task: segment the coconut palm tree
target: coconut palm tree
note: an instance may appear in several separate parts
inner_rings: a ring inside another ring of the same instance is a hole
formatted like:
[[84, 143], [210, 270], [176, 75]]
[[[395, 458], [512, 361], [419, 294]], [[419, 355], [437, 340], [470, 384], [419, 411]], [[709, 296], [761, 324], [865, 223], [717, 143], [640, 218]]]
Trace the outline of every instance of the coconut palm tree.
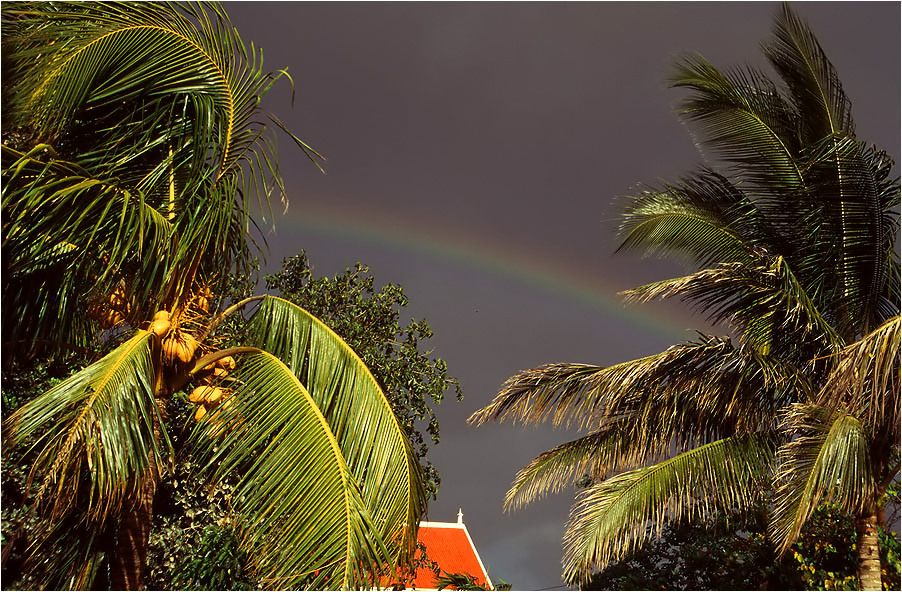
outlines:
[[[222, 10], [214, 5], [54, 2], [3, 4], [3, 92], [3, 352], [6, 364], [38, 352], [100, 344], [108, 353], [16, 411], [4, 425], [4, 444], [33, 450], [31, 510], [45, 520], [34, 545], [34, 567], [46, 573], [48, 588], [85, 588], [104, 581], [115, 589], [141, 588], [155, 487], [174, 457], [166, 404], [176, 392], [192, 386], [190, 401], [197, 405], [189, 445], [199, 464], [214, 479], [239, 475], [232, 502], [253, 567], [266, 587], [358, 588], [372, 585], [380, 570], [407, 564], [426, 499], [418, 461], [384, 394], [360, 358], [334, 333], [310, 314], [281, 298], [256, 297], [228, 306], [211, 302], [229, 272], [246, 272], [257, 246], [251, 209], [268, 214], [270, 192], [282, 190], [273, 139], [259, 113], [260, 99], [285, 72], [265, 73], [257, 50], [248, 50]], [[235, 314], [245, 323], [246, 342], [234, 345], [215, 330]], [[308, 157], [319, 156], [291, 134]]]
[[856, 139], [849, 101], [834, 69], [807, 25], [784, 5], [764, 53], [779, 77], [779, 83], [755, 68], [718, 69], [699, 55], [685, 58], [677, 67], [672, 84], [690, 91], [681, 113], [696, 128], [700, 145], [722, 169], [703, 168], [679, 182], [646, 189], [628, 199], [622, 225], [624, 249], [640, 249], [647, 255], [675, 255], [696, 262], [698, 271], [624, 292], [628, 302], [678, 297], [730, 332], [725, 338], [706, 335], [651, 356], [606, 367], [551, 363], [510, 377], [494, 400], [469, 419], [476, 423], [506, 420], [576, 426], [590, 433], [544, 453], [519, 472], [505, 500], [508, 510], [575, 483], [590, 483], [577, 494], [564, 537], [564, 578], [585, 582], [593, 570], [631, 553], [670, 520], [704, 519], [720, 509], [748, 509], [772, 492], [771, 536], [782, 551], [787, 550], [818, 503], [831, 500], [858, 517], [861, 586], [880, 587], [876, 526], [880, 496], [899, 470], [899, 260], [894, 246], [898, 225], [899, 182], [890, 178], [892, 159]]

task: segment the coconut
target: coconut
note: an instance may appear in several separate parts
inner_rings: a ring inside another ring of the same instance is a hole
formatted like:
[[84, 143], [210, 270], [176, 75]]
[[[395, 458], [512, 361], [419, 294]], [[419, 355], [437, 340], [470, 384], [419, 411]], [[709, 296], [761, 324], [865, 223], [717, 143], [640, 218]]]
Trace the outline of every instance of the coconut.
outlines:
[[161, 339], [168, 333], [171, 327], [171, 324], [169, 320], [160, 318], [161, 319], [156, 319], [150, 324], [149, 331], [154, 334]]
[[228, 356], [221, 358], [215, 362], [215, 365], [220, 368], [227, 370], [233, 370], [236, 366], [236, 362], [232, 356]]
[[190, 334], [184, 333], [176, 336], [172, 336], [163, 343], [164, 353], [167, 360], [173, 363], [177, 360], [184, 365], [189, 364], [194, 358], [197, 348], [197, 342]]
[[169, 337], [163, 343], [163, 348], [164, 360], [170, 364], [176, 364], [187, 365], [194, 359], [197, 349], [197, 341], [190, 334], [182, 333], [177, 330], [174, 330], [169, 333]]
[[160, 320], [164, 320], [169, 321], [170, 319], [170, 313], [165, 310], [161, 310], [156, 313], [155, 314], [153, 318], [154, 321]]
[[194, 337], [189, 334], [183, 334], [183, 347], [180, 351], [179, 359], [186, 364], [192, 361], [196, 352], [198, 344]]
[[204, 399], [206, 403], [212, 406], [218, 404], [223, 398], [226, 393], [225, 389], [217, 387], [208, 387], [208, 391], [205, 391]]
[[197, 422], [201, 421], [207, 413], [207, 409], [202, 405], [197, 407], [197, 409], [194, 417]]
[[204, 401], [206, 397], [207, 393], [212, 387], [203, 385], [194, 389], [189, 395], [189, 401], [196, 404]]

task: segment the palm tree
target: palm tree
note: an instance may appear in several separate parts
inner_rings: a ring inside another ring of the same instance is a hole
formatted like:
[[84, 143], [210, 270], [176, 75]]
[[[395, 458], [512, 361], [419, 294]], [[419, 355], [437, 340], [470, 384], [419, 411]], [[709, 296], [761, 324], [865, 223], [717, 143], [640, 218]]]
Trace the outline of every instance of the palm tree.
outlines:
[[510, 510], [575, 483], [591, 483], [577, 494], [564, 537], [564, 578], [585, 583], [592, 571], [626, 555], [660, 531], [665, 520], [704, 519], [720, 509], [747, 510], [772, 491], [771, 535], [784, 553], [818, 503], [831, 500], [858, 517], [861, 586], [880, 587], [876, 526], [880, 496], [899, 470], [899, 262], [895, 247], [900, 183], [890, 178], [891, 158], [856, 139], [849, 103], [834, 69], [807, 25], [785, 5], [775, 23], [775, 38], [763, 48], [782, 85], [752, 67], [720, 71], [699, 55], [679, 63], [672, 84], [692, 91], [681, 108], [683, 116], [698, 129], [700, 144], [724, 170], [704, 168], [679, 182], [645, 190], [629, 199], [623, 220], [623, 249], [642, 249], [646, 255], [678, 255], [697, 263], [698, 271], [624, 292], [630, 302], [678, 296], [731, 333], [726, 338], [704, 335], [655, 355], [607, 367], [551, 363], [510, 377], [494, 400], [469, 419], [476, 423], [506, 420], [576, 426], [590, 433], [545, 452], [519, 472], [504, 502]]
[[[279, 298], [257, 296], [224, 308], [211, 302], [229, 272], [248, 272], [255, 249], [253, 208], [268, 214], [270, 192], [282, 190], [273, 139], [259, 116], [259, 100], [285, 72], [265, 73], [257, 50], [248, 50], [220, 7], [168, 3], [4, 3], [3, 42], [3, 343], [4, 363], [65, 348], [106, 344], [107, 354], [17, 410], [4, 425], [4, 444], [32, 449], [33, 510], [45, 519], [33, 557], [52, 588], [85, 588], [104, 580], [115, 589], [141, 588], [155, 488], [174, 455], [166, 407], [173, 394], [190, 385], [197, 408], [189, 445], [211, 478], [240, 474], [232, 501], [254, 569], [266, 587], [352, 588], [370, 586], [383, 568], [407, 564], [426, 499], [419, 462], [381, 389], [362, 361], [339, 337], [309, 313]], [[216, 331], [224, 319], [251, 309], [246, 342], [232, 348]], [[311, 159], [319, 155], [290, 135]]]

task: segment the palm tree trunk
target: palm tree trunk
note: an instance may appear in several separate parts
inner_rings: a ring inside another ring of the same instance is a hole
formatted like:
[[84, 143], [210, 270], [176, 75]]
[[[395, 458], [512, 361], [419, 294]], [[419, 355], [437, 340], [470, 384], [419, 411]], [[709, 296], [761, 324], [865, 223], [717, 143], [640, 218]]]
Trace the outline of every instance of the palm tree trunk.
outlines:
[[[118, 534], [110, 563], [110, 585], [112, 590], [138, 590], [144, 588], [145, 571], [153, 513], [153, 503], [159, 478], [159, 472], [154, 452], [150, 451], [148, 461], [148, 470], [140, 477], [136, 489], [136, 497], [133, 505], [124, 505], [120, 521]], [[154, 414], [153, 433], [156, 442], [160, 441], [162, 433], [159, 416]], [[160, 399], [156, 399], [157, 406], [162, 414], [165, 410], [165, 403]], [[160, 386], [160, 376], [158, 375], [158, 387]]]
[[859, 560], [858, 574], [859, 578], [859, 590], [882, 590], [881, 568], [877, 530], [877, 518], [875, 510], [869, 513], [859, 516], [856, 521], [857, 539], [856, 547], [858, 552]]
[[152, 518], [153, 501], [157, 484], [157, 468], [154, 466], [142, 476], [134, 506], [124, 506], [111, 565], [110, 584], [112, 590], [137, 590], [143, 588], [147, 553]]

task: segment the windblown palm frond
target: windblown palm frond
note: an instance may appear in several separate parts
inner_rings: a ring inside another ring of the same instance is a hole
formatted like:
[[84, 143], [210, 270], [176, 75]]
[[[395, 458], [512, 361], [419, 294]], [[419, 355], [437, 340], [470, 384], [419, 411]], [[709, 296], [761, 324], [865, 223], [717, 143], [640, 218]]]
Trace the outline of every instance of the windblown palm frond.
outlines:
[[898, 314], [858, 341], [848, 346], [838, 353], [838, 360], [816, 400], [818, 404], [828, 408], [847, 408], [853, 410], [872, 431], [881, 431], [882, 427], [888, 428], [888, 433], [881, 435], [889, 442], [900, 442], [900, 405], [900, 350], [902, 346], [902, 323]]
[[797, 350], [789, 359], [796, 358], [798, 362], [804, 362], [807, 356], [816, 355], [824, 349], [835, 351], [842, 345], [842, 340], [811, 300], [783, 258], [778, 256], [772, 260], [760, 260], [757, 264], [725, 263], [682, 277], [656, 282], [621, 292], [627, 302], [647, 302], [659, 298], [679, 297], [707, 316], [709, 322], [733, 327], [738, 331], [741, 341], [766, 354], [775, 349], [788, 353]]
[[760, 490], [758, 486], [767, 478], [775, 447], [771, 436], [764, 434], [750, 434], [715, 441], [693, 449], [656, 464], [625, 472], [596, 484], [579, 493], [572, 509], [564, 538], [564, 578], [569, 582], [587, 582], [593, 568], [602, 568], [609, 562], [625, 556], [661, 527], [665, 521], [704, 517], [715, 508], [748, 509]]
[[[891, 177], [889, 156], [855, 139], [850, 105], [836, 72], [806, 24], [785, 6], [777, 22], [775, 40], [765, 46], [765, 51], [789, 92], [785, 99], [780, 88], [754, 69], [720, 71], [702, 57], [689, 57], [679, 65], [672, 84], [693, 91], [682, 103], [681, 113], [701, 132], [700, 146], [727, 160], [731, 182], [756, 209], [760, 233], [743, 235], [749, 245], [764, 247], [770, 257], [782, 256], [793, 269], [802, 287], [847, 343], [852, 341], [863, 326], [866, 332], [880, 324], [898, 308], [898, 283], [887, 271], [897, 228], [898, 180]], [[724, 263], [738, 260], [731, 254], [713, 254], [684, 241], [663, 242], [655, 234], [633, 232], [633, 207], [643, 208], [641, 196], [628, 208], [624, 228], [630, 231], [623, 245], [654, 250], [664, 248], [686, 253], [705, 267], [712, 261]], [[737, 200], [727, 190], [712, 194], [724, 208]], [[691, 191], [676, 195], [682, 202], [697, 205], [697, 198]], [[695, 232], [690, 222], [685, 231]]]
[[[193, 436], [197, 451], [219, 477], [233, 470], [242, 475], [235, 492], [235, 507], [242, 519], [242, 532], [260, 580], [267, 588], [358, 589], [374, 585], [370, 575], [390, 565], [391, 557], [359, 486], [360, 477], [349, 470], [338, 440], [315, 401], [293, 373], [273, 355], [262, 351], [238, 354], [238, 366], [227, 383], [233, 394], [200, 422]], [[386, 483], [385, 488], [398, 488], [397, 483]]]
[[775, 84], [760, 72], [753, 69], [739, 69], [723, 72], [701, 56], [691, 56], [678, 65], [671, 80], [672, 86], [690, 89], [693, 94], [682, 103], [680, 112], [688, 120], [696, 124], [702, 136], [702, 145], [731, 164], [730, 172], [743, 182], [744, 189], [772, 204], [780, 197], [805, 191], [807, 183], [799, 162], [800, 146], [796, 131], [798, 115], [780, 94]]
[[378, 383], [357, 355], [332, 330], [301, 308], [283, 299], [267, 296], [249, 323], [250, 343], [274, 354], [286, 364], [315, 400], [334, 434], [349, 468], [360, 486], [361, 495], [379, 534], [391, 550], [394, 561], [405, 561], [412, 556], [415, 543], [415, 528], [425, 508], [426, 498], [422, 474], [416, 455]]
[[[519, 421], [536, 424], [548, 421], [557, 426], [595, 429], [625, 417], [631, 417], [648, 428], [648, 434], [656, 433], [668, 443], [672, 437], [686, 441], [720, 433], [722, 429], [756, 431], [773, 419], [773, 414], [783, 400], [792, 400], [807, 384], [794, 367], [746, 348], [736, 350], [728, 339], [704, 336], [699, 341], [676, 345], [661, 353], [608, 367], [573, 364], [551, 364], [523, 371], [509, 378], [492, 403], [472, 415], [468, 421], [478, 425], [491, 421]], [[769, 397], [749, 397], [750, 393], [770, 393]]]
[[819, 232], [816, 240], [803, 251], [806, 255], [798, 267], [807, 266], [804, 273], [810, 277], [827, 277], [828, 283], [821, 289], [823, 302], [830, 303], [837, 312], [835, 322], [840, 333], [846, 335], [848, 342], [873, 329], [899, 310], [899, 281], [889, 271], [893, 267], [892, 260], [899, 258], [894, 248], [898, 225], [899, 180], [891, 177], [892, 160], [883, 152], [868, 146], [852, 137], [828, 139], [812, 147], [809, 168], [813, 185], [817, 187], [817, 201], [812, 200], [809, 210]]
[[608, 473], [619, 469], [624, 462], [629, 443], [628, 434], [620, 421], [593, 433], [555, 447], [541, 454], [519, 471], [505, 497], [504, 506], [506, 511], [516, 510], [550, 493], [556, 493], [586, 478], [595, 480], [604, 478]]
[[[82, 331], [65, 329], [67, 325], [84, 316], [84, 309], [95, 300], [112, 293], [128, 270], [137, 263], [136, 254], [146, 263], [168, 259], [172, 236], [172, 225], [165, 216], [146, 201], [140, 192], [119, 185], [118, 180], [94, 178], [78, 165], [57, 159], [51, 147], [40, 144], [25, 155], [5, 146], [3, 152], [17, 159], [4, 171], [3, 208], [5, 216], [3, 246], [9, 260], [4, 270], [9, 286], [3, 307], [19, 312], [19, 322], [10, 327], [6, 337], [11, 341], [34, 334], [41, 326], [54, 325], [56, 335], [66, 341], [77, 340]], [[166, 278], [158, 267], [128, 288], [134, 302], [143, 303]], [[136, 305], [131, 310], [134, 326], [145, 311]], [[36, 278], [44, 278], [43, 289], [38, 290], [32, 284]], [[42, 299], [52, 298], [59, 301], [58, 307], [49, 306]], [[61, 327], [57, 318], [62, 313]]]
[[851, 110], [851, 103], [844, 91], [838, 75], [810, 28], [787, 5], [783, 5], [775, 27], [775, 39], [764, 46], [764, 53], [787, 85], [798, 113], [805, 115], [797, 122], [806, 133], [802, 137], [805, 142], [818, 141], [829, 136], [854, 135], [854, 127]]
[[[144, 330], [139, 332], [101, 359], [24, 405], [11, 416], [6, 424], [11, 445], [29, 441], [33, 449], [40, 450], [28, 480], [38, 479], [40, 483], [36, 496], [38, 507], [50, 506], [50, 519], [58, 519], [72, 511], [76, 504], [83, 504], [90, 519], [101, 524], [122, 505], [135, 485], [133, 476], [144, 474], [152, 465], [161, 466], [166, 455], [172, 456], [171, 445], [160, 420], [153, 387], [156, 374], [152, 356], [153, 336]], [[90, 481], [87, 499], [80, 499], [80, 484], [87, 474]], [[160, 431], [160, 444], [153, 433]]]
[[772, 513], [770, 529], [781, 552], [785, 552], [798, 536], [804, 523], [821, 502], [835, 502], [842, 510], [855, 514], [870, 509], [876, 489], [870, 455], [870, 440], [867, 428], [860, 420], [844, 409], [832, 409], [807, 403], [799, 403], [790, 407], [783, 417], [782, 428], [786, 432], [793, 435], [793, 439], [782, 445], [777, 456], [775, 506]]
[[661, 189], [650, 188], [638, 195], [630, 197], [623, 218], [620, 231], [624, 239], [618, 250], [643, 249], [644, 256], [655, 255], [673, 256], [684, 253], [704, 266], [716, 262], [753, 262], [759, 260], [762, 249], [771, 245], [773, 234], [756, 206], [728, 179], [711, 170], [703, 169], [697, 175]]

